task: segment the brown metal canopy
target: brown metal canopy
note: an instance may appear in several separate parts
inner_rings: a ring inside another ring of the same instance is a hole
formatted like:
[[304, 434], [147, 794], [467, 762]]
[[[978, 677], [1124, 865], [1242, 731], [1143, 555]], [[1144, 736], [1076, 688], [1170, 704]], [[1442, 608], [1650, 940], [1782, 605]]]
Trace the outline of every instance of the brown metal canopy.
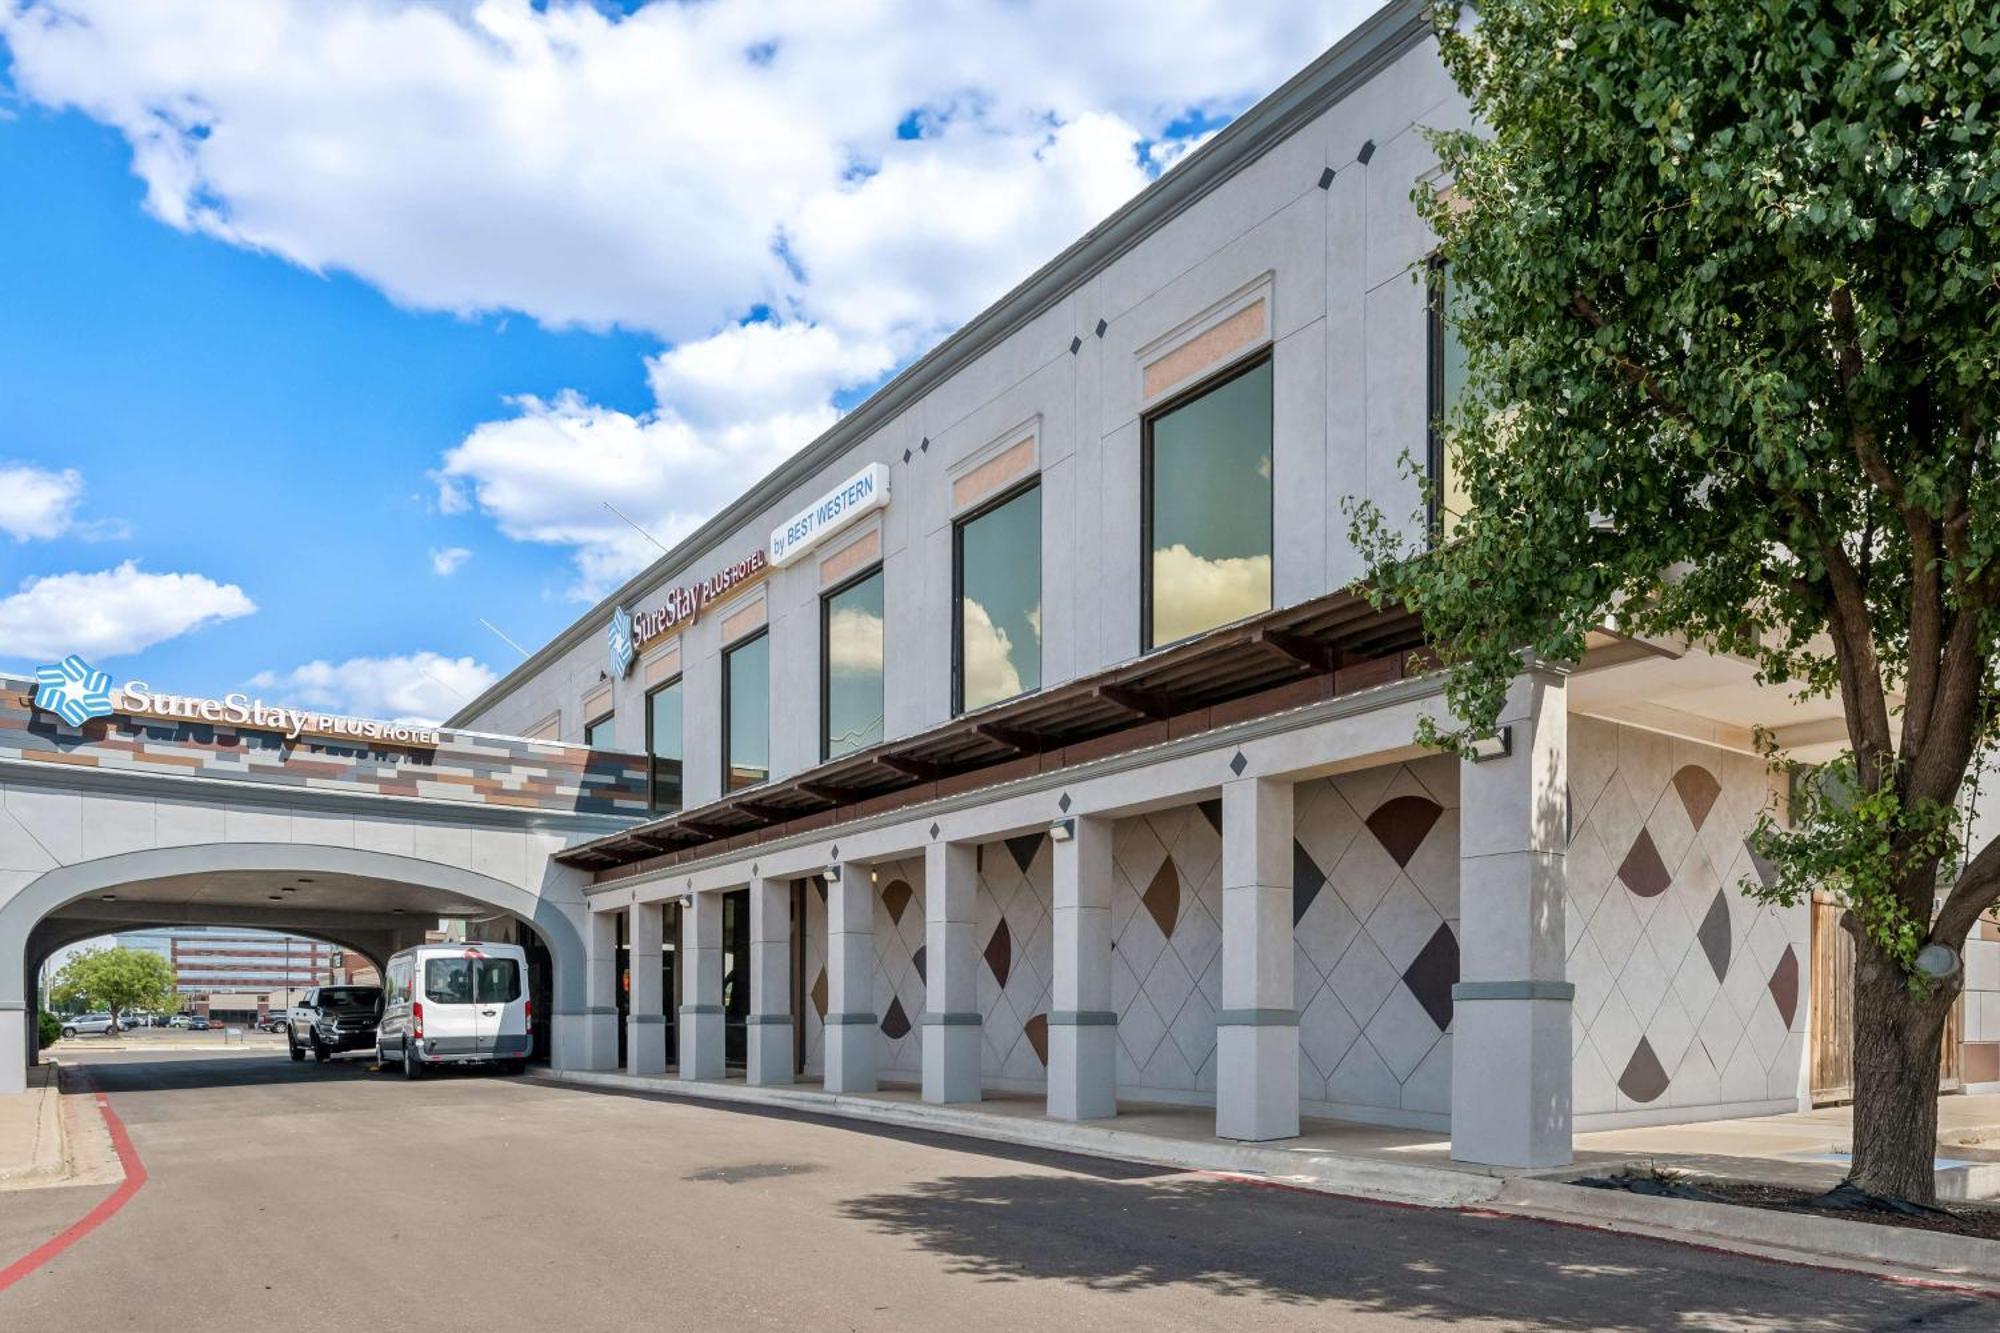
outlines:
[[1429, 667], [1416, 617], [1398, 606], [1377, 610], [1359, 593], [1344, 591], [1249, 618], [1112, 669], [962, 715], [941, 726], [840, 757], [790, 778], [773, 781], [567, 849], [554, 859], [595, 873], [596, 880], [616, 879], [1140, 748], [1393, 681]]

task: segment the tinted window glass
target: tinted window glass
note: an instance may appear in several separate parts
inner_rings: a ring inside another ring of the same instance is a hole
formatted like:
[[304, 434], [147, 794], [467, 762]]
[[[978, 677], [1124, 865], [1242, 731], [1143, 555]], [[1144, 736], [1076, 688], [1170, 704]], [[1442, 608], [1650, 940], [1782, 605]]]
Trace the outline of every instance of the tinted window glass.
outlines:
[[884, 581], [880, 569], [872, 574], [824, 598], [822, 671], [825, 706], [823, 756], [832, 758], [879, 743], [883, 739]]
[[356, 1012], [371, 1010], [377, 1007], [381, 992], [371, 987], [337, 987], [320, 990], [317, 1002], [320, 1008], [327, 1010]]
[[471, 960], [460, 958], [433, 958], [425, 962], [423, 989], [426, 997], [440, 1003], [470, 1003], [472, 999], [472, 985]]
[[959, 598], [956, 624], [959, 708], [969, 710], [1040, 687], [1041, 610], [1040, 583], [1041, 519], [1038, 485], [958, 525]]
[[1268, 360], [1149, 422], [1149, 606], [1147, 646], [1164, 645], [1271, 607], [1273, 462], [1272, 371]]
[[509, 958], [473, 960], [473, 983], [475, 1000], [480, 1003], [502, 1003], [517, 1000], [521, 994], [519, 965], [516, 960]]
[[650, 693], [647, 699], [648, 752], [652, 758], [652, 802], [654, 810], [668, 812], [680, 810], [682, 803], [682, 699], [681, 682], [677, 680]]
[[769, 775], [769, 708], [770, 688], [768, 635], [762, 634], [729, 650], [725, 656], [725, 748], [724, 789], [730, 791], [764, 782]]
[[586, 746], [595, 749], [617, 749], [615, 714], [608, 714], [586, 724], [584, 742]]

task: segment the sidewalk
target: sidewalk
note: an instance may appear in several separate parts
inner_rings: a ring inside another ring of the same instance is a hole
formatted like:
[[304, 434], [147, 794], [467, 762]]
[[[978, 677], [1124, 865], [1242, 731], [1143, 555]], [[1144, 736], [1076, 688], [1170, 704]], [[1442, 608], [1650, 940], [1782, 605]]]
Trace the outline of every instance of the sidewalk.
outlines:
[[[1436, 1133], [1309, 1119], [1296, 1139], [1250, 1145], [1216, 1139], [1213, 1108], [1120, 1103], [1116, 1119], [1077, 1123], [1049, 1120], [1039, 1095], [991, 1093], [977, 1105], [925, 1104], [914, 1087], [888, 1087], [867, 1095], [829, 1094], [811, 1079], [780, 1087], [750, 1087], [740, 1077], [689, 1084], [672, 1075], [636, 1076], [608, 1072], [550, 1071], [550, 1080], [598, 1089], [827, 1116], [1184, 1170], [1233, 1175], [1269, 1184], [1421, 1206], [1465, 1208], [1638, 1235], [1806, 1265], [1866, 1272], [1905, 1281], [1939, 1281], [2000, 1297], [2000, 1242], [1724, 1204], [1703, 1204], [1573, 1187], [1567, 1181], [1657, 1164], [1680, 1167], [1700, 1159], [1739, 1165], [1755, 1180], [1792, 1167], [1841, 1176], [1838, 1164], [1785, 1159], [1781, 1151], [1824, 1152], [1841, 1139], [1839, 1112], [1581, 1135], [1569, 1167], [1531, 1170], [1487, 1167], [1451, 1161], [1448, 1139]], [[1952, 1111], [1951, 1132], [1976, 1136], [2000, 1121], [2000, 1097]]]
[[43, 1063], [28, 1069], [28, 1091], [21, 1097], [0, 1097], [0, 1191], [52, 1183], [65, 1177], [67, 1164], [61, 1098], [55, 1066]]

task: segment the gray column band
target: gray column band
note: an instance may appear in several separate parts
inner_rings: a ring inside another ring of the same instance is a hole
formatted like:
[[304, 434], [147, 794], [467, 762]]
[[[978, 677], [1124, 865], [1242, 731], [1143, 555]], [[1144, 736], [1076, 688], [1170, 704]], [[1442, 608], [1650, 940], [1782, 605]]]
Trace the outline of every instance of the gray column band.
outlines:
[[0, 1000], [0, 1011], [14, 1011], [25, 1010], [26, 1005], [25, 1001]]
[[558, 1009], [553, 1011], [553, 1016], [567, 1017], [590, 1016], [615, 1016], [618, 1012], [615, 1006], [592, 1006], [583, 1008], [567, 1009]]
[[643, 1013], [630, 1015], [627, 1023], [639, 1025], [664, 1024], [665, 1020], [665, 1014], [650, 1014]]
[[828, 1026], [873, 1025], [879, 1022], [878, 1016], [871, 1012], [829, 1012], [822, 1021]]
[[1281, 1009], [1249, 1008], [1245, 1009], [1226, 1009], [1219, 1012], [1216, 1018], [1217, 1026], [1246, 1027], [1296, 1027], [1299, 1020], [1297, 1011], [1292, 1009]]
[[1454, 1002], [1496, 1000], [1546, 1000], [1569, 1001], [1574, 999], [1575, 985], [1567, 982], [1536, 980], [1521, 981], [1488, 981], [1460, 982], [1453, 985], [1451, 995]]
[[754, 1013], [747, 1015], [745, 1022], [751, 1026], [790, 1026], [792, 1022], [792, 1014], [787, 1013]]
[[1118, 1020], [1117, 1013], [1109, 1011], [1060, 1010], [1051, 1010], [1047, 1016], [1047, 1023], [1051, 1026], [1116, 1026]]
[[725, 1012], [723, 1006], [716, 1004], [685, 1004], [680, 1007], [679, 1013], [685, 1016], [692, 1016], [721, 1015]]
[[981, 1026], [983, 1022], [982, 1015], [976, 1012], [966, 1012], [949, 1011], [945, 1012], [924, 1012], [919, 1019], [921, 1026], [972, 1027]]

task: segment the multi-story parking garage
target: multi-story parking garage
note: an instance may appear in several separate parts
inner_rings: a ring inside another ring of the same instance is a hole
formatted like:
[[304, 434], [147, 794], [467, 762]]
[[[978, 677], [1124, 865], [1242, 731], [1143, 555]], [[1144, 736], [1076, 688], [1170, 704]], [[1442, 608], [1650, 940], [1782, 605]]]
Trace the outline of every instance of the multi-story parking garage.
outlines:
[[[0, 846], [0, 946], [35, 957], [110, 918], [265, 923], [383, 951], [416, 913], [480, 915], [547, 948], [558, 1064], [861, 1092], [904, 1081], [935, 1103], [1040, 1094], [1055, 1118], [1114, 1117], [1121, 1102], [1213, 1106], [1219, 1136], [1275, 1140], [1319, 1116], [1448, 1131], [1458, 1157], [1503, 1165], [1565, 1161], [1572, 1129], [1770, 1112], [1841, 1094], [1841, 936], [1822, 907], [1767, 908], [1740, 888], [1762, 870], [1745, 837], [1778, 791], [1751, 738], [1759, 726], [1804, 756], [1840, 744], [1838, 706], [1757, 686], [1750, 664], [1685, 644], [1599, 635], [1585, 661], [1524, 668], [1490, 752], [1473, 762], [1422, 752], [1411, 737], [1442, 697], [1413, 620], [1360, 599], [1341, 504], [1359, 495], [1422, 526], [1421, 471], [1451, 496], [1450, 464], [1428, 429], [1458, 375], [1448, 326], [1419, 281], [1433, 245], [1409, 198], [1437, 169], [1422, 131], [1466, 120], [1415, 4], [1394, 3], [912, 367], [466, 708], [431, 752], [336, 737], [326, 753], [197, 722], [115, 718], [76, 730], [20, 703]], [[2000, 927], [1968, 946], [1968, 989], [1947, 1054], [1953, 1084], [2000, 1084]], [[13, 964], [0, 968], [0, 1007], [21, 1002]], [[0, 1046], [0, 1079], [19, 1080], [20, 1052]]]

